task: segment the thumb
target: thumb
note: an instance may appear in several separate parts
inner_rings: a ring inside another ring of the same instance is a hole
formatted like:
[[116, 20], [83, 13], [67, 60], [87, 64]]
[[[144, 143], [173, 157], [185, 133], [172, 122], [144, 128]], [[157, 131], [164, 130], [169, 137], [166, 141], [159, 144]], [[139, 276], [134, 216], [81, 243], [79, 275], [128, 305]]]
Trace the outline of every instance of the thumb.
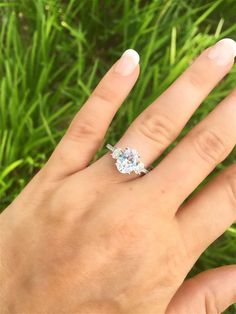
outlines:
[[229, 306], [236, 302], [236, 265], [227, 266], [221, 267], [203, 272], [192, 278], [185, 281], [179, 289], [171, 301], [167, 309], [166, 314], [180, 313], [181, 314], [198, 314], [207, 313], [205, 314], [219, 313], [223, 312]]

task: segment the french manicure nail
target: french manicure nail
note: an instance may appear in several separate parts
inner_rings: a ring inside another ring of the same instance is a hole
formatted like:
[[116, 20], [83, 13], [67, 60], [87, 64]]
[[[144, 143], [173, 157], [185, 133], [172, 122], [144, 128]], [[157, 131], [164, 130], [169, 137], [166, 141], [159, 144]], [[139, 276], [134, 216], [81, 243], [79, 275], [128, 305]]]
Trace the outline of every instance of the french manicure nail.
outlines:
[[208, 57], [213, 60], [219, 65], [223, 65], [222, 66], [229, 64], [236, 55], [236, 42], [232, 39], [228, 38], [224, 38], [216, 43], [215, 45], [211, 47], [208, 53]]
[[139, 55], [136, 51], [132, 49], [128, 49], [123, 53], [121, 57], [117, 62], [114, 69], [116, 73], [118, 73], [123, 76], [127, 76], [131, 74], [138, 64], [139, 62]]

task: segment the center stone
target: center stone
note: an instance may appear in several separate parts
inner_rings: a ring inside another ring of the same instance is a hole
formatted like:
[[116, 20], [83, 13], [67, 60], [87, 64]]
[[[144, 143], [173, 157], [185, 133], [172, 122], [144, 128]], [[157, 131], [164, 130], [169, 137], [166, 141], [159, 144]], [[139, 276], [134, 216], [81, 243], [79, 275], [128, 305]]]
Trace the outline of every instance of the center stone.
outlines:
[[113, 151], [112, 156], [112, 157], [116, 159], [116, 163], [115, 163], [117, 168], [120, 172], [125, 174], [129, 174], [133, 171], [138, 174], [139, 174], [143, 171], [144, 166], [142, 162], [139, 161], [140, 157], [138, 153], [135, 149], [132, 149], [127, 147], [123, 150], [119, 148], [117, 148]]

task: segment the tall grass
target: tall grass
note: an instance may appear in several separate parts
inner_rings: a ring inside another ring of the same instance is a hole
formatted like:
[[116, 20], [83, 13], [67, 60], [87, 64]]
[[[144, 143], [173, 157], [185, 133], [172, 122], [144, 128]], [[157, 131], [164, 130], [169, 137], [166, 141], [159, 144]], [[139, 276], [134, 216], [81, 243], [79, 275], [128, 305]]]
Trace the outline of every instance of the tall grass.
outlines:
[[[57, 0], [24, 0], [8, 1], [0, 1], [0, 175], [0, 209], [5, 208], [14, 198], [29, 180], [43, 165], [67, 127], [73, 115], [77, 112], [100, 78], [126, 48], [135, 48], [141, 55], [141, 76], [131, 95], [118, 112], [107, 134], [110, 141], [115, 142], [138, 114], [153, 100], [167, 88], [199, 52], [220, 38], [227, 36], [236, 37], [236, 27], [235, 20], [236, 4], [234, 0], [222, 1], [156, 0], [150, 1], [132, 0], [115, 1]], [[225, 264], [236, 263], [236, 226], [234, 225], [204, 253], [196, 264], [191, 275], [205, 269]], [[180, 136], [184, 135], [210, 111], [234, 87], [235, 76], [235, 67], [228, 76], [208, 97], [194, 115]], [[235, 150], [223, 163], [219, 165], [213, 174], [235, 161]], [[236, 306], [229, 308], [228, 313], [236, 313]], [[104, 154], [102, 149], [97, 156]]]

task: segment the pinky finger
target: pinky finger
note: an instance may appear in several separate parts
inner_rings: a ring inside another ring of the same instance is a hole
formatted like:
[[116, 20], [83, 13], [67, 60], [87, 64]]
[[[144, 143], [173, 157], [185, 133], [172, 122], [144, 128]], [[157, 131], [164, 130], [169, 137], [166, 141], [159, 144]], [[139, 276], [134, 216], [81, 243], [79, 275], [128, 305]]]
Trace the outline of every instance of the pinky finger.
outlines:
[[207, 313], [205, 314], [221, 313], [228, 308], [228, 307], [236, 302], [236, 265], [229, 265], [206, 271], [192, 278], [185, 281], [174, 296], [167, 309], [166, 314], [173, 314], [179, 313], [183, 314], [198, 313]]
[[88, 165], [101, 144], [111, 121], [118, 109], [129, 93], [138, 78], [139, 72], [139, 56], [136, 51], [128, 48], [123, 54], [119, 60], [115, 63], [102, 79], [81, 109], [74, 118], [68, 130], [56, 148], [48, 162], [45, 168], [52, 174], [53, 178], [61, 178], [83, 169]]

